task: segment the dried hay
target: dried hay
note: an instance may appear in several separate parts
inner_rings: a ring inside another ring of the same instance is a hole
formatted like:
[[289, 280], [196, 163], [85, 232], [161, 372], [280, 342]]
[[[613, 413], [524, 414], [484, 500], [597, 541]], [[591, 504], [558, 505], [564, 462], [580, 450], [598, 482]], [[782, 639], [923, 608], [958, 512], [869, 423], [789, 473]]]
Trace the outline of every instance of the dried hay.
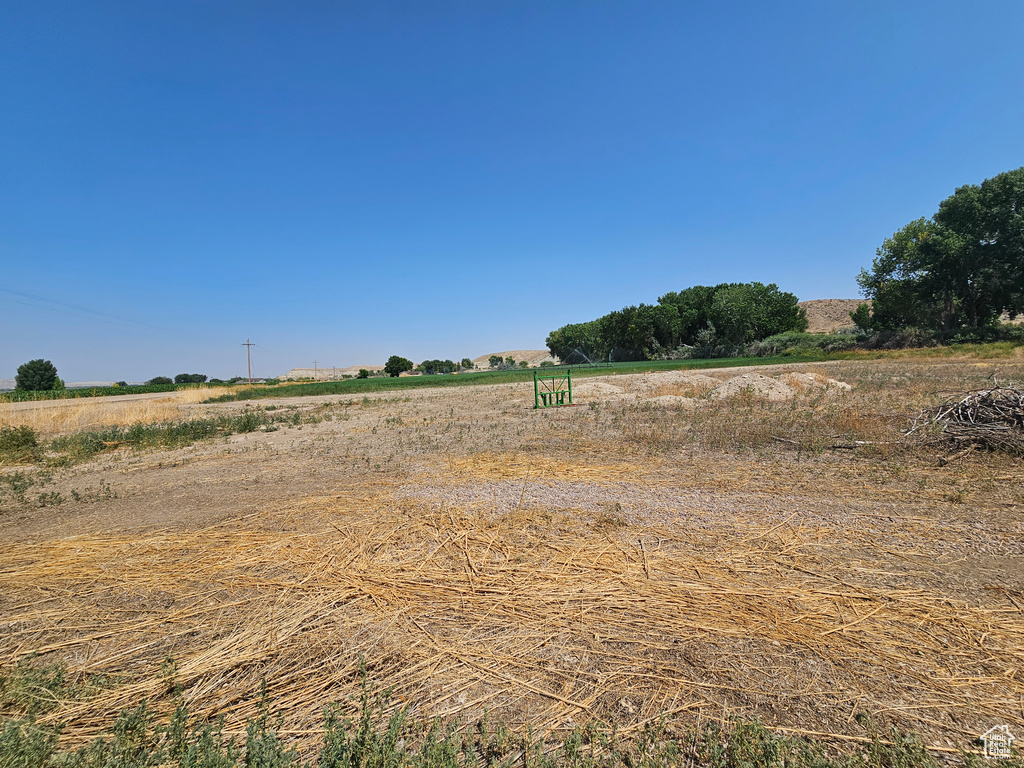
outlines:
[[44, 435], [50, 435], [139, 423], [146, 424], [177, 420], [183, 416], [183, 411], [174, 398], [149, 399], [132, 401], [104, 402], [104, 398], [83, 398], [74, 400], [45, 402], [45, 407], [11, 408], [21, 403], [0, 405], [0, 426], [27, 426]]
[[602, 464], [560, 459], [552, 457], [497, 453], [481, 453], [463, 457], [451, 457], [446, 462], [446, 477], [452, 480], [540, 480], [607, 482], [619, 482], [635, 478], [642, 471], [640, 466], [631, 462], [612, 464]]
[[[246, 718], [256, 716], [259, 681], [265, 677], [286, 733], [303, 739], [322, 733], [321, 707], [357, 692], [360, 654], [380, 685], [389, 687], [418, 715], [473, 722], [484, 713], [542, 734], [596, 719], [616, 723], [627, 732], [662, 717], [685, 719], [687, 712], [778, 714], [837, 733], [849, 731], [855, 710], [893, 719], [933, 734], [974, 735], [969, 718], [1019, 724], [1024, 623], [1020, 610], [972, 604], [901, 582], [872, 563], [847, 560], [842, 567], [820, 545], [831, 533], [794, 513], [779, 521], [737, 512], [734, 533], [726, 539], [703, 528], [607, 517], [608, 525], [592, 525], [574, 516], [524, 508], [496, 523], [453, 506], [394, 499], [387, 492], [377, 497], [311, 497], [275, 515], [264, 514], [197, 531], [157, 531], [127, 540], [110, 533], [8, 547], [0, 575], [3, 624], [0, 665], [10, 665], [31, 652], [65, 660], [74, 671], [120, 676], [129, 682], [83, 702], [68, 702], [51, 716], [66, 723], [62, 738], [68, 744], [82, 744], [108, 726], [114, 713], [145, 698], [169, 710], [168, 681], [153, 673], [167, 656], [174, 657], [184, 700], [195, 712], [226, 717], [228, 732], [240, 732]], [[870, 530], [862, 526], [847, 535], [872, 547]], [[910, 531], [887, 545], [912, 550]], [[487, 473], [486, 461], [469, 467]]]
[[210, 387], [202, 385], [180, 390], [156, 398], [149, 396], [121, 396], [78, 398], [59, 400], [0, 403], [0, 426], [27, 426], [44, 435], [50, 435], [110, 427], [175, 421], [187, 416], [187, 410], [184, 406], [203, 402], [215, 394], [232, 394], [241, 387]]

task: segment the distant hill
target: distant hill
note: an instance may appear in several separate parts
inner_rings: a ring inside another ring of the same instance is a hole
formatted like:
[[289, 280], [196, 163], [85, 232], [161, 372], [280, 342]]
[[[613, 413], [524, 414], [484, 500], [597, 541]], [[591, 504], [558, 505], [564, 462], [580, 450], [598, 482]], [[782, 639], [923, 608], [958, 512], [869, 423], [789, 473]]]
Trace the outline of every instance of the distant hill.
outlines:
[[476, 368], [483, 368], [485, 369], [489, 367], [489, 358], [494, 355], [498, 355], [503, 359], [511, 357], [518, 363], [523, 360], [527, 361], [531, 367], [535, 367], [539, 366], [541, 362], [547, 360], [555, 362], [548, 350], [508, 350], [501, 352], [494, 352], [483, 355], [472, 360]]
[[327, 381], [341, 379], [346, 376], [355, 377], [361, 368], [371, 371], [379, 371], [383, 369], [383, 364], [366, 364], [339, 368], [325, 367], [315, 368], [293, 368], [289, 373], [275, 377], [280, 380], [287, 380], [310, 379], [320, 381]]
[[853, 328], [854, 326], [849, 313], [857, 309], [859, 304], [865, 303], [865, 299], [820, 299], [801, 302], [798, 305], [806, 311], [809, 325], [807, 331], [813, 333], [828, 333], [844, 328]]
[[[816, 333], [827, 333], [842, 329], [855, 327], [848, 313], [857, 309], [859, 304], [869, 302], [865, 299], [821, 299], [801, 302], [798, 305], [806, 310], [809, 324], [807, 332]], [[1003, 322], [1011, 322], [1015, 324], [1024, 324], [1024, 314], [1012, 320], [1006, 313], [999, 319]]]

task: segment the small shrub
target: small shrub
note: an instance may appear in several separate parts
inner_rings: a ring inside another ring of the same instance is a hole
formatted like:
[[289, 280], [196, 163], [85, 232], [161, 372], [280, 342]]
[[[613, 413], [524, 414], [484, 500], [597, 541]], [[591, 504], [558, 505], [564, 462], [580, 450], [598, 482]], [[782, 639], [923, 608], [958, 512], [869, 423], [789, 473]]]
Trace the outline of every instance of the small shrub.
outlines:
[[37, 434], [33, 429], [27, 426], [19, 426], [17, 427], [6, 427], [0, 428], [0, 459], [11, 463], [29, 461], [38, 458], [39, 447]]

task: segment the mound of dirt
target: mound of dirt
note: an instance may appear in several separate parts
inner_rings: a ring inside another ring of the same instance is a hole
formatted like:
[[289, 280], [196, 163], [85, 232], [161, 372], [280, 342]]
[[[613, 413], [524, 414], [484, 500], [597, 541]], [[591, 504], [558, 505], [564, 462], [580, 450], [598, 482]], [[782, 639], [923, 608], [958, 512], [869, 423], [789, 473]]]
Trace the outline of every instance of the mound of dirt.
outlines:
[[797, 305], [806, 310], [808, 322], [808, 332], [815, 333], [828, 333], [841, 329], [854, 327], [849, 313], [856, 310], [859, 305], [866, 301], [862, 299], [821, 299], [801, 302]]
[[735, 377], [720, 385], [710, 394], [713, 399], [722, 399], [743, 394], [748, 394], [755, 397], [773, 402], [788, 400], [796, 394], [796, 390], [778, 379], [755, 373], [751, 373]]
[[824, 389], [835, 389], [841, 391], [851, 391], [852, 387], [847, 383], [835, 380], [816, 373], [803, 373], [793, 372], [784, 374], [779, 377], [784, 383], [796, 391]]
[[699, 373], [690, 373], [678, 371], [643, 374], [630, 378], [628, 389], [639, 396], [655, 398], [664, 395], [695, 397], [705, 394], [721, 384], [721, 380]]
[[585, 381], [574, 386], [573, 391], [574, 395], [587, 396], [597, 396], [620, 395], [624, 393], [623, 387], [599, 381]]
[[747, 372], [727, 378], [724, 372], [721, 379], [704, 373], [677, 371], [666, 371], [641, 374], [615, 376], [615, 384], [607, 381], [588, 379], [574, 385], [573, 390], [576, 401], [595, 400], [618, 401], [635, 399], [647, 403], [667, 405], [697, 405], [701, 399], [724, 399], [737, 396], [751, 397], [775, 402], [788, 400], [801, 395], [827, 391], [838, 394], [850, 391], [851, 385], [813, 372], [783, 372], [773, 377], [757, 372]]

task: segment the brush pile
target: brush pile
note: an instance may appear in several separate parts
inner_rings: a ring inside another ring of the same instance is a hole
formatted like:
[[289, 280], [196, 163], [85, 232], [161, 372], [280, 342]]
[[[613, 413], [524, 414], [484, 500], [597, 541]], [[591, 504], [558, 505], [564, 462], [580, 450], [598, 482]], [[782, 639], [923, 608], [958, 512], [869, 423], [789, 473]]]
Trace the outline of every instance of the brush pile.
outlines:
[[952, 442], [955, 446], [968, 448], [974, 446], [1011, 453], [1017, 455], [1024, 455], [1024, 390], [1010, 387], [996, 387], [959, 395], [932, 409], [925, 410], [919, 415], [909, 433], [922, 431], [929, 427], [935, 427], [943, 438]]

